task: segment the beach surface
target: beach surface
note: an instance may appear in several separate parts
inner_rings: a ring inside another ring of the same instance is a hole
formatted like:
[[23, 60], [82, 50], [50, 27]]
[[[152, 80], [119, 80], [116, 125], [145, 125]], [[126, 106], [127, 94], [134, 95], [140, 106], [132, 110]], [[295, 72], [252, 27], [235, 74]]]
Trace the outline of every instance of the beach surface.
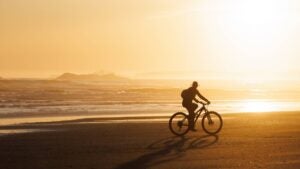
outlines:
[[168, 130], [168, 118], [155, 118], [139, 119], [121, 118], [117, 119], [89, 118], [68, 120], [56, 122], [26, 123], [0, 126], [0, 169], [7, 169], [77, 169], [118, 169], [171, 168], [187, 168], [191, 169], [212, 168], [270, 168], [275, 169], [300, 168], [300, 112], [282, 112], [278, 113], [255, 113], [223, 114], [224, 125], [222, 131], [217, 135], [206, 135], [198, 124], [198, 132], [189, 132], [183, 137], [176, 137]]

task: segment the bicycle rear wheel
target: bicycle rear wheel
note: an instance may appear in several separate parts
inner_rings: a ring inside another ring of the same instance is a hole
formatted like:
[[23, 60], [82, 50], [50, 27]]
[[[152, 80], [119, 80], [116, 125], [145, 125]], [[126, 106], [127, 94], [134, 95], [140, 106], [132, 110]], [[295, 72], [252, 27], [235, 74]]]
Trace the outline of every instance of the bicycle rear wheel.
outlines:
[[209, 134], [217, 134], [221, 130], [223, 125], [223, 121], [221, 115], [216, 112], [212, 111], [210, 111], [205, 114], [202, 119], [202, 127], [205, 132]]
[[189, 116], [182, 112], [178, 112], [171, 116], [171, 117], [169, 121], [169, 128], [173, 134], [178, 135], [176, 136], [181, 136], [185, 134], [189, 131], [188, 117]]

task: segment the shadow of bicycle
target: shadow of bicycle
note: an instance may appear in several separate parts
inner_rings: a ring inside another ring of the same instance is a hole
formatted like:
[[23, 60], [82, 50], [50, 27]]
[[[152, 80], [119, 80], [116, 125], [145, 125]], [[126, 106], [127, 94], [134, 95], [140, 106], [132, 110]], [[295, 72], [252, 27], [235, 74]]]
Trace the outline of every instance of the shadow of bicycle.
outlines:
[[159, 140], [149, 145], [146, 149], [150, 151], [150, 153], [145, 154], [133, 160], [126, 163], [121, 164], [120, 166], [116, 167], [116, 169], [127, 169], [138, 168], [143, 169], [158, 165], [163, 163], [177, 159], [184, 156], [187, 151], [191, 149], [202, 149], [212, 145], [216, 143], [219, 139], [217, 135], [204, 135], [206, 136], [196, 137], [170, 137]]

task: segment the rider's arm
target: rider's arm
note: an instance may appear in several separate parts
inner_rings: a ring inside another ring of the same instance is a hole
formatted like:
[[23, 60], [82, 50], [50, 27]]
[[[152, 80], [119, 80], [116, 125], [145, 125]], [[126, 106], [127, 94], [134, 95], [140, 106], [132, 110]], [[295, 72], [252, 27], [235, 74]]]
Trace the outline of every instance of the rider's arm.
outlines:
[[198, 103], [200, 102], [198, 99], [194, 98], [193, 100]]
[[[197, 91], [197, 92], [197, 96], [208, 103], [209, 105], [210, 101], [207, 99], [202, 95], [201, 95], [199, 91]], [[196, 98], [195, 102], [197, 100], [198, 101]]]

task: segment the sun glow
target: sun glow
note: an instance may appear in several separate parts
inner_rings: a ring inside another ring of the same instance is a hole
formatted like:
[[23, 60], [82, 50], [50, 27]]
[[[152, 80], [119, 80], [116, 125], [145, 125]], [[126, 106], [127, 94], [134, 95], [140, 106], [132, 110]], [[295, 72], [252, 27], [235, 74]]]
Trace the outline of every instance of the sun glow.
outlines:
[[[242, 1], [235, 0], [231, 1], [222, 2], [216, 6], [209, 5], [205, 6], [201, 4], [201, 10], [204, 15], [198, 15], [199, 22], [198, 27], [195, 31], [205, 37], [205, 43], [208, 47], [205, 55], [217, 59], [221, 64], [216, 69], [231, 73], [240, 74], [239, 78], [245, 80], [251, 79], [253, 82], [258, 81], [278, 78], [278, 72], [288, 72], [291, 68], [290, 63], [295, 59], [295, 55], [294, 48], [287, 44], [291, 43], [297, 30], [295, 29], [299, 21], [298, 13], [293, 10], [291, 1], [275, 0], [264, 0]], [[200, 57], [204, 53], [200, 53], [194, 57], [202, 61], [204, 59]], [[216, 61], [211, 61], [213, 66]], [[206, 32], [205, 36], [202, 32]]]

